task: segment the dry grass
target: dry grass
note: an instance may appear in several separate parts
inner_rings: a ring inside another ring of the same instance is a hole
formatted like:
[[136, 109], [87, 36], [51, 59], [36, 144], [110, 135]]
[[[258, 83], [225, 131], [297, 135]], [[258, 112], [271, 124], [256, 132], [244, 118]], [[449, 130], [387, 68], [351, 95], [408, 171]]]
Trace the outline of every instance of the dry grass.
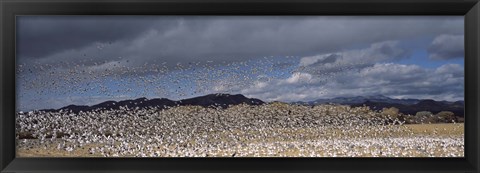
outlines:
[[415, 134], [428, 135], [436, 135], [440, 136], [445, 135], [464, 135], [464, 123], [454, 123], [456, 124], [450, 123], [445, 123], [443, 124], [413, 124], [405, 125], [406, 128], [410, 130]]

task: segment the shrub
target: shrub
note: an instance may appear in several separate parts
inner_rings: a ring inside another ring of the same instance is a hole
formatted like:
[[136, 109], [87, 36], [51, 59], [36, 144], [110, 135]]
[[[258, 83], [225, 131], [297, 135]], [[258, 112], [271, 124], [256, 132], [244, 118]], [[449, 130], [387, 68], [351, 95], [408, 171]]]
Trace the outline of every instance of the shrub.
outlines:
[[461, 117], [457, 116], [456, 118], [457, 120], [456, 121], [460, 123], [463, 123], [465, 121], [464, 117]]
[[442, 111], [438, 113], [437, 112], [436, 116], [439, 120], [441, 122], [450, 123], [454, 121], [455, 120], [456, 120], [454, 113], [450, 111]]
[[392, 123], [395, 119], [399, 119], [399, 109], [394, 107], [389, 107], [391, 108], [383, 108], [381, 114], [382, 117], [384, 118], [388, 118], [387, 123]]
[[17, 133], [18, 139], [36, 139], [38, 138], [34, 136], [33, 133], [27, 132], [19, 132]]
[[434, 115], [430, 112], [428, 111], [419, 111], [421, 112], [417, 112], [415, 116], [418, 117], [428, 117]]
[[417, 120], [415, 116], [414, 115], [406, 114], [408, 115], [403, 115], [401, 121], [405, 121], [405, 124], [417, 124]]
[[439, 123], [443, 122], [435, 115], [431, 115], [433, 116], [430, 116], [424, 119], [423, 123]]
[[383, 108], [382, 113], [384, 115], [389, 116], [393, 119], [398, 118], [399, 110], [400, 109], [393, 107], [389, 107], [391, 108]]
[[433, 120], [430, 118], [434, 115], [430, 112], [428, 111], [419, 111], [421, 112], [417, 112], [415, 116], [415, 122], [418, 123], [427, 123]]

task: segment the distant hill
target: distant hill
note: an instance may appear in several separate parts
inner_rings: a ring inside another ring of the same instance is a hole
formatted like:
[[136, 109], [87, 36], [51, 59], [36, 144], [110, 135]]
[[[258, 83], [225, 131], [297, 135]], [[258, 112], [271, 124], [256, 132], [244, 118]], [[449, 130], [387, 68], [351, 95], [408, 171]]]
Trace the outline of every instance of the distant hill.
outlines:
[[176, 106], [184, 106], [189, 105], [207, 107], [217, 107], [226, 108], [231, 105], [245, 104], [252, 105], [260, 105], [265, 103], [258, 99], [252, 98], [248, 98], [240, 94], [233, 95], [227, 94], [210, 94], [203, 96], [197, 97], [175, 101], [164, 98], [149, 99], [145, 98], [140, 98], [132, 100], [114, 101], [107, 101], [94, 105], [90, 106], [80, 105], [71, 105], [57, 109], [45, 109], [40, 111], [54, 112], [62, 110], [75, 112], [77, 113], [81, 111], [85, 112], [95, 110], [101, 110], [120, 109], [120, 107], [124, 107], [135, 108], [137, 107], [142, 108], [152, 107], [165, 108]]
[[414, 115], [420, 111], [429, 111], [433, 113], [437, 113], [441, 111], [449, 111], [453, 112], [457, 116], [464, 117], [464, 101], [449, 102], [447, 101], [437, 101], [429, 99], [395, 99], [391, 98], [381, 95], [374, 95], [370, 96], [343, 97], [339, 97], [330, 99], [319, 99], [314, 101], [306, 102], [294, 102], [294, 104], [308, 105], [331, 104], [336, 104], [349, 105], [355, 107], [364, 106], [368, 106], [374, 110], [381, 110], [384, 108], [394, 107], [398, 108], [401, 113]]
[[265, 103], [261, 100], [253, 98], [248, 98], [240, 94], [233, 95], [225, 94], [209, 94], [211, 95], [207, 95], [188, 99], [181, 100], [177, 103], [180, 105], [195, 105], [205, 107], [218, 106], [223, 108], [227, 108], [230, 105], [236, 105], [244, 103], [244, 104], [253, 105], [260, 105]]
[[417, 103], [421, 101], [418, 99], [395, 99], [387, 97], [383, 95], [372, 95], [370, 96], [366, 96], [346, 97], [338, 97], [330, 99], [318, 99], [313, 101], [305, 102], [294, 102], [295, 104], [308, 105], [330, 104], [328, 103], [336, 104], [340, 104], [347, 105], [358, 104], [363, 103], [367, 101], [377, 102], [388, 103], [394, 103], [408, 105], [412, 105]]

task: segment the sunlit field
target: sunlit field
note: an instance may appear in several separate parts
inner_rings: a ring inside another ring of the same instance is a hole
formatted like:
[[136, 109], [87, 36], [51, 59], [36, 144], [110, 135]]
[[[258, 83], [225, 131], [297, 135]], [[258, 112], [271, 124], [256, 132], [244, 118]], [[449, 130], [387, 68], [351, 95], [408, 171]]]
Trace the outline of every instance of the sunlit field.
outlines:
[[68, 112], [34, 112], [17, 114], [17, 157], [24, 157], [464, 157], [464, 123], [414, 124], [407, 124], [402, 120], [381, 111], [373, 111], [366, 107], [356, 107], [333, 105], [305, 106], [275, 103], [256, 106], [242, 105], [232, 106], [226, 109], [194, 106], [182, 106], [165, 109], [154, 108], [136, 109], [123, 108], [119, 110], [83, 112], [77, 114]]

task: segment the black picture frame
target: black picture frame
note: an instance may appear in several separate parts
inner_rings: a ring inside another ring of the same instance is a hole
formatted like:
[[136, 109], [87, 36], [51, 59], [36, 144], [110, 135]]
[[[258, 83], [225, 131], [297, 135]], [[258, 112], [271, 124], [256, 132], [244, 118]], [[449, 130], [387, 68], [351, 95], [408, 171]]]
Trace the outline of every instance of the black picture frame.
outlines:
[[[0, 125], [0, 169], [2, 173], [11, 172], [433, 172], [479, 172], [480, 159], [479, 128], [480, 122], [478, 117], [480, 101], [479, 87], [480, 47], [480, 4], [478, 0], [275, 0], [155, 0], [107, 0], [101, 1], [83, 0], [0, 0], [1, 39], [0, 46]], [[465, 21], [465, 158], [324, 158], [158, 158], [23, 158], [15, 158], [15, 18], [19, 15], [464, 15]]]

